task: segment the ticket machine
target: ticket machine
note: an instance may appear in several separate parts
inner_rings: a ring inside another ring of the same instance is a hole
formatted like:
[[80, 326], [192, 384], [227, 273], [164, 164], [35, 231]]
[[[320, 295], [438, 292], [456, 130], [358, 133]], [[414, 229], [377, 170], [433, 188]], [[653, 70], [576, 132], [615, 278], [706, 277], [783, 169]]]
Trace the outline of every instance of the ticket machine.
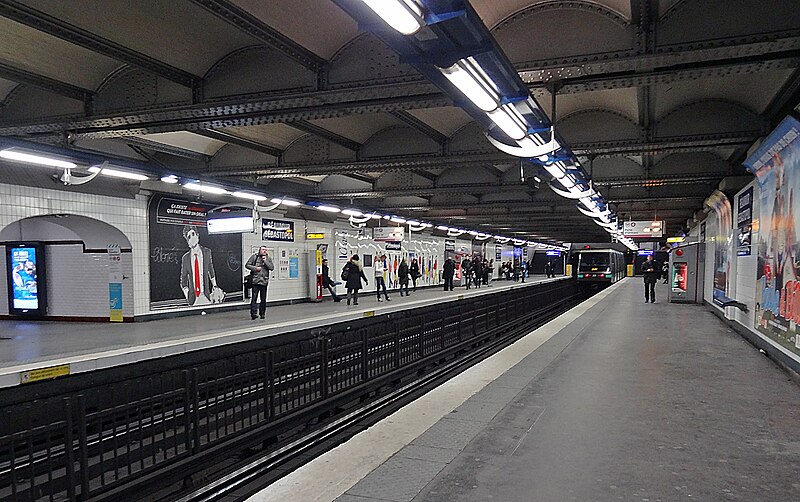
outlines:
[[705, 242], [688, 244], [675, 248], [671, 251], [669, 261], [669, 285], [670, 289], [669, 300], [674, 303], [703, 303], [704, 281]]

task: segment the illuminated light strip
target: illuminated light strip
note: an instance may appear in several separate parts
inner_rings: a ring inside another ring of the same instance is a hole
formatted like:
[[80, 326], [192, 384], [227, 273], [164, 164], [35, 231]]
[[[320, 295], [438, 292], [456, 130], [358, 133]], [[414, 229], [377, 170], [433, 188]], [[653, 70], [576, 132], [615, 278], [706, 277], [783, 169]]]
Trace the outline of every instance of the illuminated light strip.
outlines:
[[394, 29], [404, 35], [412, 35], [421, 29], [424, 24], [422, 9], [413, 0], [363, 0], [365, 4]]
[[28, 163], [52, 167], [69, 169], [76, 168], [77, 164], [71, 162], [38, 155], [30, 154], [9, 149], [0, 151], [0, 158], [19, 162]]

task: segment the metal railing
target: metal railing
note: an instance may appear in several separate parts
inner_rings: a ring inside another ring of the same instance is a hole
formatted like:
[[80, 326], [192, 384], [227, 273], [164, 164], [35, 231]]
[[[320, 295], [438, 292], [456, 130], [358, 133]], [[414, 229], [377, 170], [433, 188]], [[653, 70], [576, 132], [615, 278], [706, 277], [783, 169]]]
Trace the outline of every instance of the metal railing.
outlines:
[[187, 366], [180, 355], [165, 360], [172, 368], [127, 377], [52, 396], [6, 406], [0, 412], [0, 500], [118, 500], [135, 483], [158, 483], [170, 475], [215, 461], [221, 451], [282, 434], [415, 371], [432, 358], [439, 358], [456, 351], [468, 351], [488, 336], [523, 325], [533, 311], [540, 310], [576, 293], [573, 281], [561, 280], [367, 318], [204, 351], [204, 359]]

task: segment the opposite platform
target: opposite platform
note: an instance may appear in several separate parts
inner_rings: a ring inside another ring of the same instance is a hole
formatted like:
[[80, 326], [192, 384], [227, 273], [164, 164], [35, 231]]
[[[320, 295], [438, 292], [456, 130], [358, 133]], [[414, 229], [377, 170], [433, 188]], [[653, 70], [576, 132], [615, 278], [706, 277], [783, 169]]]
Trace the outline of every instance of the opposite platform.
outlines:
[[20, 373], [38, 368], [69, 364], [73, 374], [158, 358], [310, 328], [321, 327], [340, 322], [443, 302], [551, 281], [569, 279], [565, 278], [548, 279], [540, 275], [522, 283], [495, 280], [491, 286], [467, 290], [463, 287], [451, 292], [445, 292], [440, 288], [420, 289], [409, 297], [402, 297], [393, 292], [391, 302], [378, 303], [374, 294], [361, 294], [359, 306], [347, 306], [345, 302], [306, 303], [269, 307], [266, 320], [251, 321], [247, 310], [230, 311], [136, 323], [73, 323], [17, 320], [0, 322], [0, 388], [19, 385]]
[[253, 497], [252, 501], [283, 500], [337, 500], [341, 502], [498, 500], [507, 501], [616, 500], [800, 500], [800, 485], [795, 474], [800, 468], [800, 390], [786, 374], [703, 307], [663, 303], [667, 289], [659, 284], [660, 304], [644, 304], [641, 280], [627, 279], [512, 345]]

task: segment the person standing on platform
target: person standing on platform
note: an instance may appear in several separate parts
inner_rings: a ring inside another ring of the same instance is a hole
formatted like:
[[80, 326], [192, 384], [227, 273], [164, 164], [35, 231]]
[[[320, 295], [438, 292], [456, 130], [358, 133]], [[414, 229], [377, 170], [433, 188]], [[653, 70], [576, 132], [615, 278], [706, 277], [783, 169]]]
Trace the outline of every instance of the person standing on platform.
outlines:
[[445, 261], [443, 265], [444, 291], [453, 291], [453, 279], [455, 271], [455, 263], [452, 257], [448, 257]]
[[462, 262], [461, 270], [462, 274], [462, 278], [467, 289], [471, 289], [472, 277], [472, 262], [469, 258], [465, 258]]
[[413, 292], [417, 292], [417, 279], [421, 276], [419, 266], [417, 259], [411, 260], [409, 268], [409, 273], [413, 286]]
[[474, 278], [474, 283], [476, 288], [480, 288], [481, 283], [483, 274], [482, 273], [482, 264], [480, 259], [478, 255], [475, 255], [472, 265], [473, 274]]
[[[270, 256], [268, 255], [266, 246], [261, 246], [258, 252], [250, 257], [246, 263], [246, 268], [251, 271], [252, 285], [252, 290], [250, 308], [251, 319], [255, 320], [258, 314], [262, 320], [265, 318], [266, 308], [266, 299], [270, 272], [274, 270], [274, 265]], [[260, 304], [256, 300], [260, 294]]]
[[335, 289], [335, 282], [330, 278], [329, 273], [329, 267], [327, 259], [323, 259], [322, 264], [322, 276], [321, 278], [322, 282], [322, 286], [329, 290], [334, 302], [340, 302], [341, 298], [336, 294]]
[[358, 305], [358, 291], [363, 287], [360, 279], [363, 279], [365, 284], [369, 284], [364, 274], [358, 254], [352, 256], [348, 263], [343, 267], [341, 278], [346, 282], [347, 296], [347, 303], [348, 307], [353, 299], [353, 305]]
[[652, 255], [648, 255], [646, 261], [642, 264], [641, 271], [644, 277], [645, 295], [646, 303], [649, 302], [655, 303], [655, 286], [659, 276], [660, 270], [654, 260]]
[[401, 262], [398, 268], [398, 275], [400, 295], [402, 298], [405, 288], [405, 295], [409, 296], [408, 288], [410, 271], [409, 266], [407, 262], [405, 256], [401, 261]]
[[545, 265], [545, 269], [546, 277], [550, 278], [555, 276], [554, 269], [555, 268], [553, 263], [552, 260], [548, 260]]
[[386, 263], [386, 255], [382, 255], [376, 259], [373, 265], [374, 267], [374, 274], [376, 285], [377, 302], [381, 302], [381, 288], [387, 301], [390, 301], [387, 290], [385, 281]]

